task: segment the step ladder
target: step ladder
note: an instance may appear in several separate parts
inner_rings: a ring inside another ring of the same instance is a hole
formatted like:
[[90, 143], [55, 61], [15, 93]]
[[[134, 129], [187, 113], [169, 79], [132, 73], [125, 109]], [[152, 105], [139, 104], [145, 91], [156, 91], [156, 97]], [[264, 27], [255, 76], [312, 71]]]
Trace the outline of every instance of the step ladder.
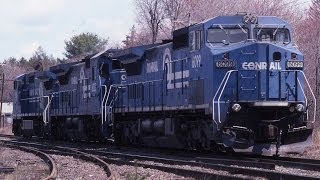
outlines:
[[103, 88], [100, 89], [104, 89], [104, 94], [101, 103], [101, 133], [103, 137], [107, 137], [110, 132], [108, 132], [108, 127], [113, 126], [114, 119], [113, 112], [113, 108], [114, 104], [118, 97], [119, 88], [117, 86], [113, 85], [110, 86], [108, 90], [108, 88], [106, 85], [102, 85]]

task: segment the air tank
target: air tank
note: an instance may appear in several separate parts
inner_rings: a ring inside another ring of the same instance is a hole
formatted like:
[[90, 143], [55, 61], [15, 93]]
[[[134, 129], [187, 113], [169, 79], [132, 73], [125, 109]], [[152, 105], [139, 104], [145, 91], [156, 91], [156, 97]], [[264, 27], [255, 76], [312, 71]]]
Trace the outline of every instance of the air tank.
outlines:
[[153, 128], [152, 127], [152, 121], [149, 119], [145, 120], [144, 119], [141, 123], [141, 127], [142, 131], [147, 133], [151, 133]]
[[66, 123], [65, 121], [67, 129], [71, 129], [72, 127], [72, 119], [70, 118], [66, 118]]
[[164, 120], [161, 119], [159, 120], [154, 121], [153, 126], [153, 130], [157, 133], [163, 133], [164, 131]]

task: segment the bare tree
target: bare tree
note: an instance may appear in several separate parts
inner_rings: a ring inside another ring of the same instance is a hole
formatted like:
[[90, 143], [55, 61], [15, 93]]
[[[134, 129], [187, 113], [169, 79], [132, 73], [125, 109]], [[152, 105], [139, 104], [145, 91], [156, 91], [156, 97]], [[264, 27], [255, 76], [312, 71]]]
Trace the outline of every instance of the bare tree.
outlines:
[[143, 26], [147, 26], [151, 32], [152, 37], [152, 41], [150, 41], [154, 44], [157, 40], [159, 33], [159, 31], [165, 17], [164, 10], [163, 1], [161, 0], [135, 0], [137, 11], [138, 18], [138, 22]]
[[320, 0], [313, 0], [312, 3], [312, 5], [309, 10], [309, 14], [308, 12], [310, 19], [311, 19], [315, 21], [320, 21]]
[[126, 39], [122, 41], [125, 45], [125, 49], [126, 48], [132, 47], [138, 45], [136, 38], [137, 40], [137, 34], [135, 26], [134, 25], [129, 29], [129, 33], [130, 34], [126, 35]]
[[233, 15], [239, 12], [248, 12], [257, 15], [272, 15], [280, 17], [288, 21], [295, 26], [301, 21], [303, 14], [299, 7], [299, 3], [294, 0], [228, 0], [230, 1], [222, 0], [187, 0], [183, 1], [179, 0], [136, 0], [136, 8], [139, 25], [136, 34], [138, 34], [144, 38], [139, 40], [144, 43], [148, 43], [145, 37], [151, 35], [153, 44], [159, 37], [164, 38], [171, 37], [171, 32], [176, 29], [210, 18], [221, 15]]
[[313, 88], [317, 90], [317, 94], [320, 94], [319, 86], [320, 86], [319, 78], [320, 66], [320, 17], [320, 0], [314, 0], [307, 14], [306, 18], [298, 24], [296, 28], [297, 40], [297, 44], [299, 45], [299, 49], [304, 53], [305, 57], [305, 69], [308, 76], [311, 82], [317, 82], [312, 84]]
[[13, 87], [13, 80], [18, 76], [22, 74], [27, 72], [27, 70], [23, 67], [19, 66], [19, 64], [20, 63], [11, 61], [9, 60], [13, 58], [8, 58], [8, 60], [5, 60], [2, 67], [0, 68], [2, 69], [4, 74], [5, 74], [4, 95], [2, 96], [4, 97], [3, 102], [12, 102], [14, 94]]
[[184, 2], [186, 1], [176, 0], [163, 0], [165, 12], [165, 16], [169, 21], [172, 32], [173, 31], [178, 28], [182, 26], [185, 26], [186, 18], [188, 18], [190, 13], [188, 11], [188, 3]]

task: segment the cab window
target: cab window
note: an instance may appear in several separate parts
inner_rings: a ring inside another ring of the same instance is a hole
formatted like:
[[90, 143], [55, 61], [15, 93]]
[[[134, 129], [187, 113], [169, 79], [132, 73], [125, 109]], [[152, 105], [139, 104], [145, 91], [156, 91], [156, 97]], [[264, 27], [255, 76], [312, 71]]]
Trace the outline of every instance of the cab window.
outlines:
[[286, 44], [290, 43], [290, 34], [288, 29], [278, 28], [255, 28], [254, 31], [255, 37], [257, 41], [277, 42], [283, 43]]
[[107, 78], [109, 75], [109, 64], [105, 63], [102, 63], [100, 66], [99, 72], [100, 76], [105, 77], [103, 78]]
[[212, 28], [208, 29], [207, 34], [207, 42], [212, 43], [221, 43], [225, 42], [232, 43], [236, 43], [240, 42], [245, 41], [248, 39], [248, 30], [244, 29], [236, 28], [226, 28], [220, 27], [222, 28]]
[[190, 39], [189, 37], [190, 41], [190, 45], [189, 43], [190, 49], [191, 51], [198, 50], [200, 50], [202, 46], [201, 43], [202, 45], [202, 37], [203, 39], [202, 31], [198, 30], [199, 31], [193, 31], [189, 33]]

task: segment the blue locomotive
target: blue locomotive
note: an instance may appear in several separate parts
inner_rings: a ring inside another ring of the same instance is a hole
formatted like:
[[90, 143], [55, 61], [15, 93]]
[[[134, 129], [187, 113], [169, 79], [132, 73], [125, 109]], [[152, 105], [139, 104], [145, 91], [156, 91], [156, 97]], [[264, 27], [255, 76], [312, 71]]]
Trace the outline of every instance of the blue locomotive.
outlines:
[[288, 23], [276, 17], [243, 15], [220, 16], [174, 31], [172, 41], [156, 44], [133, 47], [125, 49], [111, 49], [85, 58], [80, 62], [57, 65], [48, 70], [21, 75], [15, 81], [14, 121], [13, 130], [15, 135], [53, 137], [63, 139], [84, 139], [101, 140], [112, 138], [119, 144], [133, 144], [157, 147], [213, 150], [220, 149], [261, 154], [271, 154], [300, 151], [312, 142], [312, 125], [315, 120], [316, 100], [303, 71], [304, 66], [303, 55], [293, 43], [292, 30]]

